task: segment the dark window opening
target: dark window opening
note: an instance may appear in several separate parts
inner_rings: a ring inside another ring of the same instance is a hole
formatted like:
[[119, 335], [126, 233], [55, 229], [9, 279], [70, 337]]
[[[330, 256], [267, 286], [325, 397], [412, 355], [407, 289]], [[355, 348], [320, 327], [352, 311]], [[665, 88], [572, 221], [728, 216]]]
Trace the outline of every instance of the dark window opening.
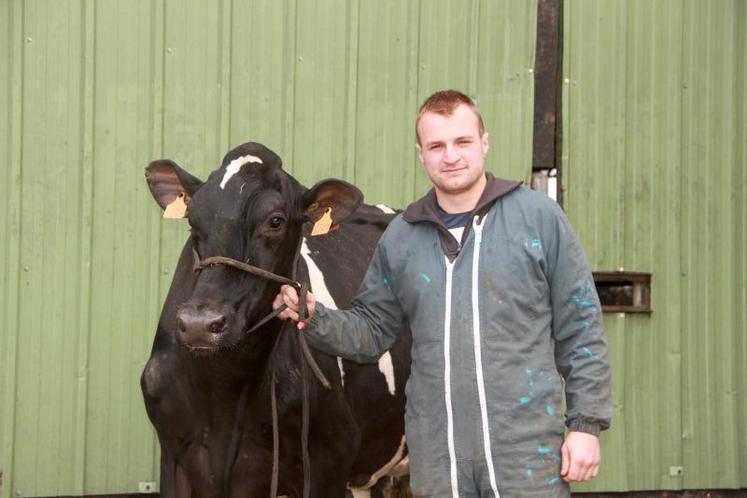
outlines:
[[594, 281], [604, 312], [635, 312], [648, 313], [652, 312], [650, 295], [651, 273], [625, 272], [594, 272]]

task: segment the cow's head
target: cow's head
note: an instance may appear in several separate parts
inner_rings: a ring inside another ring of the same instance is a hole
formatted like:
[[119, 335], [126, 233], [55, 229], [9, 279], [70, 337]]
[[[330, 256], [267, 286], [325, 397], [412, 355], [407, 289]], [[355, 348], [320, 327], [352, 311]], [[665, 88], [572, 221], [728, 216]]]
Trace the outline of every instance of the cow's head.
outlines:
[[[273, 152], [260, 144], [250, 142], [233, 149], [224, 157], [222, 166], [211, 174], [206, 182], [202, 182], [169, 160], [153, 161], [146, 169], [146, 177], [153, 196], [160, 206], [173, 216], [187, 216], [191, 233], [190, 243], [202, 260], [212, 256], [224, 256], [253, 265], [277, 274], [290, 277], [298, 244], [304, 223], [331, 216], [333, 223], [338, 223], [356, 209], [362, 201], [362, 194], [356, 187], [339, 180], [324, 180], [308, 190], [281, 169], [281, 159]], [[178, 336], [180, 342], [193, 351], [212, 352], [225, 348], [237, 348], [242, 342], [248, 329], [271, 310], [271, 303], [279, 285], [228, 266], [214, 265], [201, 270], [188, 285], [194, 285], [191, 294], [177, 312]]]

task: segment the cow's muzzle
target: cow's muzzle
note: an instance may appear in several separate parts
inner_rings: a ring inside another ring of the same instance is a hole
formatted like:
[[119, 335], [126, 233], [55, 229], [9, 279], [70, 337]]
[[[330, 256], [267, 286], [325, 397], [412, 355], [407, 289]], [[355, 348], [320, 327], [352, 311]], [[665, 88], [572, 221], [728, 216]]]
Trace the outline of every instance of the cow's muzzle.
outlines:
[[[299, 330], [303, 330], [307, 318], [306, 297], [309, 287], [308, 282], [299, 282], [246, 263], [241, 262], [234, 259], [222, 256], [215, 256], [202, 259], [193, 244], [192, 249], [194, 259], [193, 271], [197, 273], [208, 267], [216, 265], [226, 265], [259, 277], [282, 284], [293, 285], [299, 292], [299, 321], [297, 325]], [[314, 359], [303, 334], [299, 334], [299, 341], [304, 357], [319, 381], [326, 389], [330, 390], [331, 386]], [[287, 305], [283, 304], [269, 313], [247, 330], [245, 334], [251, 333], [261, 327], [287, 308]], [[301, 238], [298, 243], [294, 258], [294, 274], [295, 272], [295, 263], [299, 256], [303, 239]], [[202, 347], [192, 347], [193, 350], [205, 350], [210, 346]], [[214, 348], [219, 346], [216, 341]]]
[[209, 309], [200, 311], [188, 306], [179, 311], [177, 315], [177, 322], [182, 343], [189, 348], [198, 350], [213, 349], [218, 348], [222, 335], [227, 329], [227, 318], [225, 314], [218, 311]]

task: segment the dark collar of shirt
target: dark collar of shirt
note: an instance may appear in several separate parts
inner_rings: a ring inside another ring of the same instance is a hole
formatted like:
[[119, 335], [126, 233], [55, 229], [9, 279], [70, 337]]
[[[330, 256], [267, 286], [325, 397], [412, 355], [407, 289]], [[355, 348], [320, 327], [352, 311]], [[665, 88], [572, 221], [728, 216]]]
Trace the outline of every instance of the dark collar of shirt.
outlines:
[[437, 205], [437, 212], [441, 220], [445, 226], [449, 229], [465, 227], [469, 224], [471, 216], [471, 211], [460, 213], [448, 213], [441, 208], [440, 205]]

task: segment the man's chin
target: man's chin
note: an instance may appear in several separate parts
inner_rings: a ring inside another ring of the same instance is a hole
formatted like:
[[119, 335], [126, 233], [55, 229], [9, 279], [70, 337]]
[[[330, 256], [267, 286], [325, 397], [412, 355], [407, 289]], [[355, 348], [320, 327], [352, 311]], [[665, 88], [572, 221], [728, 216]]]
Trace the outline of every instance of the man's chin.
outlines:
[[465, 179], [454, 179], [451, 181], [445, 181], [441, 183], [438, 189], [443, 193], [449, 195], [460, 195], [469, 192], [474, 189], [478, 188], [478, 182]]

